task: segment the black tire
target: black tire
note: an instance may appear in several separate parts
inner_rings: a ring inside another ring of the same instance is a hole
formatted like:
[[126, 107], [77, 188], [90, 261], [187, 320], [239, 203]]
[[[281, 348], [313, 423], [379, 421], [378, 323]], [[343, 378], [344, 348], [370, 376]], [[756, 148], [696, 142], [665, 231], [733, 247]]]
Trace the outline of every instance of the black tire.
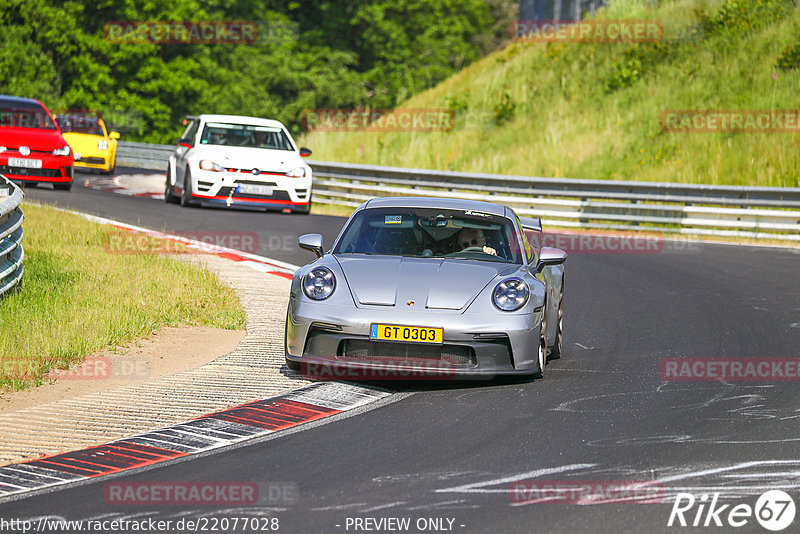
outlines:
[[73, 182], [71, 181], [67, 183], [54, 183], [53, 186], [55, 190], [71, 191], [70, 190], [72, 189]]
[[113, 175], [115, 171], [116, 165], [116, 156], [115, 154], [114, 160], [111, 165], [108, 171], [104, 173], [107, 175]]
[[177, 203], [179, 199], [174, 193], [173, 187], [170, 183], [171, 168], [171, 164], [168, 165], [166, 172], [165, 186], [164, 199], [166, 203]]
[[296, 371], [300, 371], [301, 367], [300, 363], [286, 358], [285, 360], [286, 362], [286, 366], [291, 370]]
[[540, 379], [544, 377], [545, 370], [547, 359], [546, 334], [547, 324], [546, 315], [546, 302], [545, 302], [543, 318], [540, 327], [540, 337], [537, 357], [538, 367], [537, 371], [532, 374], [533, 379]]
[[182, 207], [190, 207], [194, 205], [194, 203], [191, 199], [192, 191], [191, 172], [189, 168], [187, 167], [184, 178], [184, 185], [180, 199], [180, 203]]
[[551, 349], [548, 360], [556, 360], [561, 357], [563, 345], [563, 313], [564, 285], [562, 277], [561, 293], [557, 315], [557, 326], [555, 343]]

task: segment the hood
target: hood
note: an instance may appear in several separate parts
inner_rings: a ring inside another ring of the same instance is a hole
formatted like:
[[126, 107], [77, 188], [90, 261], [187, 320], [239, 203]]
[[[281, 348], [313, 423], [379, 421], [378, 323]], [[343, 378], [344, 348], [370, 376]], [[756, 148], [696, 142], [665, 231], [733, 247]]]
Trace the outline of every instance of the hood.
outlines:
[[207, 159], [225, 167], [241, 169], [251, 169], [256, 168], [263, 172], [285, 172], [306, 165], [295, 151], [288, 151], [254, 148], [210, 145], [200, 145], [195, 150], [195, 156], [198, 160]]
[[51, 130], [27, 128], [4, 127], [0, 127], [0, 145], [9, 148], [16, 149], [21, 146], [26, 146], [35, 151], [51, 151], [64, 146], [66, 142], [58, 130]]
[[502, 263], [436, 258], [414, 258], [390, 256], [363, 256], [335, 255], [341, 267], [358, 306], [367, 305], [396, 306], [406, 309], [406, 303], [413, 300], [415, 312], [425, 308], [437, 310], [460, 310], [470, 303], [486, 285], [499, 275], [515, 271], [519, 266]]
[[[74, 151], [79, 154], [83, 153], [98, 152], [98, 142], [105, 139], [103, 136], [98, 135], [70, 132], [62, 134], [64, 138]], [[109, 146], [112, 144], [109, 140]]]

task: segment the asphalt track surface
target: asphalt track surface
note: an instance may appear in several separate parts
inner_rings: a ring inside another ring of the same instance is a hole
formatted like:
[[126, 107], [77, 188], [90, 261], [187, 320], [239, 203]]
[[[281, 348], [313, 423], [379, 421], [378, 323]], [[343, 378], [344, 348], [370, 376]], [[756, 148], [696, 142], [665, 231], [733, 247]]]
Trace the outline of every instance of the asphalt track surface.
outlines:
[[[371, 521], [356, 529], [355, 519], [410, 518], [409, 532], [438, 531], [416, 521], [437, 518], [454, 532], [654, 532], [703, 531], [709, 528], [667, 526], [676, 492], [720, 494], [719, 503], [728, 505], [715, 532], [767, 532], [752, 516], [737, 530], [725, 523], [731, 504], [755, 505], [757, 497], [769, 488], [782, 488], [800, 505], [800, 381], [663, 381], [660, 370], [664, 358], [800, 358], [800, 254], [793, 250], [681, 243], [654, 254], [571, 254], [567, 262], [564, 357], [549, 363], [545, 379], [400, 384], [391, 400], [359, 414], [331, 418], [269, 439], [119, 477], [113, 482], [240, 481], [296, 484], [296, 503], [232, 507], [121, 506], [108, 504], [103, 496], [107, 478], [0, 505], [0, 518], [32, 518], [47, 515], [74, 519], [135, 517], [166, 519], [270, 515], [278, 518], [280, 532], [389, 532]], [[269, 246], [269, 236], [321, 232], [328, 245], [343, 224], [343, 218], [184, 208], [159, 201], [94, 191], [77, 184], [71, 193], [31, 189], [27, 197], [160, 230], [254, 231], [260, 234], [259, 254], [299, 264], [312, 260], [311, 253]], [[508, 491], [518, 481], [538, 488], [546, 481], [563, 486], [601, 480], [611, 489], [619, 481], [650, 482], [660, 502], [576, 504], [562, 498], [544, 502], [524, 502], [539, 494]], [[697, 505], [684, 514], [689, 525], [695, 518]], [[797, 531], [799, 516], [785, 532]]]

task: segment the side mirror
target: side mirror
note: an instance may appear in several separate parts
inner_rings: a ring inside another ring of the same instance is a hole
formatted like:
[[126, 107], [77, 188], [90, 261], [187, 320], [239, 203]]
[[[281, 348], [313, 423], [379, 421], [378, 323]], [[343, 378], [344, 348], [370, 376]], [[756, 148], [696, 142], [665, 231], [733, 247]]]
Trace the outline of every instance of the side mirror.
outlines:
[[544, 247], [540, 250], [539, 259], [535, 269], [537, 273], [542, 271], [545, 266], [564, 264], [567, 257], [567, 253], [561, 249], [549, 247]]
[[177, 141], [177, 145], [182, 146], [188, 148], [193, 148], [192, 141], [190, 138], [182, 138]]
[[306, 158], [304, 157], [308, 157], [312, 155], [312, 151], [310, 149], [303, 147], [301, 147], [299, 151], [300, 156]]
[[120, 139], [120, 135], [118, 132], [114, 131], [113, 131], [109, 133], [109, 138], [113, 140], [117, 140]]
[[323, 249], [323, 238], [321, 234], [306, 234], [298, 237], [298, 244], [300, 248], [314, 252], [318, 258], [323, 256], [324, 252]]

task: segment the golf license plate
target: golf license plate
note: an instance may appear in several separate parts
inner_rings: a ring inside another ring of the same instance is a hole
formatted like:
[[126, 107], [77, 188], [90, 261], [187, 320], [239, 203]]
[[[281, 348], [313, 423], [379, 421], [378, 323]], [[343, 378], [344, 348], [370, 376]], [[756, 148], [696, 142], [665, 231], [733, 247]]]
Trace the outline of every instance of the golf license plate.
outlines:
[[371, 324], [370, 338], [374, 340], [384, 340], [421, 343], [443, 344], [443, 328], [411, 326], [380, 324]]
[[237, 188], [237, 192], [245, 194], [249, 194], [269, 196], [273, 195], [273, 187], [260, 185], [244, 184], [240, 184]]
[[42, 168], [42, 160], [34, 159], [9, 158], [8, 165], [13, 167], [36, 168]]

